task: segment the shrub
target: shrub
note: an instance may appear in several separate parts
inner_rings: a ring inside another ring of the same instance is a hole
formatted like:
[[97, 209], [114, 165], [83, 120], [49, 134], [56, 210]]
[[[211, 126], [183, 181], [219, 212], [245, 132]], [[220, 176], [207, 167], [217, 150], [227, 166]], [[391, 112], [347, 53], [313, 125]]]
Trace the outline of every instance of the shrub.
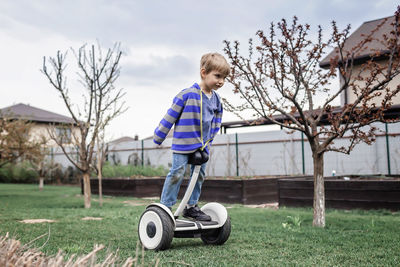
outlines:
[[38, 177], [38, 173], [34, 169], [32, 165], [32, 164], [27, 161], [23, 161], [25, 162], [21, 162], [14, 164], [8, 164], [0, 168], [0, 182], [9, 183], [33, 183], [37, 181]]
[[106, 163], [103, 168], [103, 177], [107, 177], [111, 178], [118, 177], [130, 177], [145, 176], [149, 177], [156, 176], [164, 176], [167, 174], [168, 170], [163, 166], [154, 167], [148, 166], [121, 165], [113, 165], [107, 162]]
[[[12, 164], [7, 164], [0, 169], [0, 183], [36, 183], [39, 177], [39, 173], [29, 161], [25, 161]], [[49, 166], [51, 169], [51, 171], [45, 171], [45, 177], [46, 183], [71, 184], [78, 183], [79, 179], [80, 173], [75, 167], [69, 166], [67, 168], [63, 168], [58, 164], [59, 167]]]
[[46, 179], [49, 183], [66, 184], [75, 184], [79, 183], [79, 178], [81, 177], [81, 173], [77, 168], [72, 166], [68, 166], [67, 168], [56, 168], [52, 171], [47, 174], [49, 175], [46, 175]]

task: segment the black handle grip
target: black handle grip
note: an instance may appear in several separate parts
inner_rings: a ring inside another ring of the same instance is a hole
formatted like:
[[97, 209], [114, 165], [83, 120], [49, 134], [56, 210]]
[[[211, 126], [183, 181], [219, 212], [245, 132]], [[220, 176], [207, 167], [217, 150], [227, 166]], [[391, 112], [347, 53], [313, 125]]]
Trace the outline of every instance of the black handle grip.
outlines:
[[198, 150], [193, 153], [189, 155], [189, 158], [188, 163], [194, 165], [201, 165], [205, 163], [209, 160], [209, 156], [206, 151], [205, 151]]

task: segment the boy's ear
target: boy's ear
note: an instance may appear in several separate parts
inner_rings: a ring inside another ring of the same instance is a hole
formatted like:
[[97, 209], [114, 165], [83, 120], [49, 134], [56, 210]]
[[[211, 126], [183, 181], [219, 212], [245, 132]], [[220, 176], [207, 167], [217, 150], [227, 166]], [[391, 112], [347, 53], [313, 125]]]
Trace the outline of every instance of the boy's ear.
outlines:
[[200, 71], [200, 75], [203, 80], [206, 74], [207, 74], [205, 68], [201, 68]]

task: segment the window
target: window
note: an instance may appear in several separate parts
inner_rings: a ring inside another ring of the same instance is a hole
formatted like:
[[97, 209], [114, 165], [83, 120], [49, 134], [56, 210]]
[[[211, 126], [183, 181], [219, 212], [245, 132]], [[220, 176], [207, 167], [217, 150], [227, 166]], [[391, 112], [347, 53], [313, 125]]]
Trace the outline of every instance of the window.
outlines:
[[61, 142], [67, 144], [71, 143], [71, 128], [63, 127], [57, 127], [56, 129], [56, 133], [59, 140], [61, 140]]

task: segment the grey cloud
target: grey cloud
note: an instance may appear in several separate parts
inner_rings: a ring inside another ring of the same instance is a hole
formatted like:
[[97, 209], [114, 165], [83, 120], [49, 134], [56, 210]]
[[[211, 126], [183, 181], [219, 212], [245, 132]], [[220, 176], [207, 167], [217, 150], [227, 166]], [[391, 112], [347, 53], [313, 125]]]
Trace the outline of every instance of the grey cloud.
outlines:
[[270, 18], [277, 19], [274, 12], [271, 8], [273, 4], [263, 1], [213, 1], [209, 0], [195, 1], [111, 1], [26, 1], [7, 1], [0, 3], [0, 9], [4, 11], [3, 15], [11, 18], [19, 23], [23, 23], [66, 36], [70, 39], [86, 40], [95, 38], [140, 44], [159, 43], [184, 47], [197, 44], [210, 45], [220, 44], [222, 40], [231, 36], [237, 36], [244, 32], [246, 39], [249, 34], [253, 35], [263, 24], [269, 22]]
[[[333, 19], [345, 23], [351, 23], [357, 26], [363, 21], [389, 15], [376, 13], [376, 1], [322, 1], [318, 0], [298, 1], [259, 1], [255, 0], [245, 1], [210, 0], [195, 1], [185, 0], [163, 1], [134, 1], [130, 0], [108, 1], [81, 1], [77, 0], [67, 1], [54, 1], [50, 0], [34, 1], [27, 0], [17, 1], [8, 0], [0, 3], [1, 16], [13, 19], [16, 23], [23, 23], [39, 28], [44, 31], [61, 34], [72, 40], [84, 41], [97, 38], [103, 42], [112, 42], [133, 43], [140, 45], [159, 43], [164, 45], [184, 48], [197, 45], [222, 48], [222, 40], [227, 39], [237, 39], [244, 41], [253, 36], [258, 29], [266, 29], [271, 21], [277, 21], [284, 17], [288, 19], [297, 14], [302, 21], [314, 25], [322, 23], [326, 25]], [[393, 13], [397, 1], [387, 0], [381, 2], [381, 10], [389, 10]], [[13, 30], [8, 25], [4, 30]]]
[[125, 80], [129, 80], [142, 85], [157, 85], [161, 83], [167, 81], [174, 81], [187, 80], [197, 74], [198, 66], [198, 62], [189, 59], [183, 56], [174, 56], [165, 58], [156, 56], [151, 56], [151, 63], [146, 64], [124, 63], [121, 64], [121, 76]]

